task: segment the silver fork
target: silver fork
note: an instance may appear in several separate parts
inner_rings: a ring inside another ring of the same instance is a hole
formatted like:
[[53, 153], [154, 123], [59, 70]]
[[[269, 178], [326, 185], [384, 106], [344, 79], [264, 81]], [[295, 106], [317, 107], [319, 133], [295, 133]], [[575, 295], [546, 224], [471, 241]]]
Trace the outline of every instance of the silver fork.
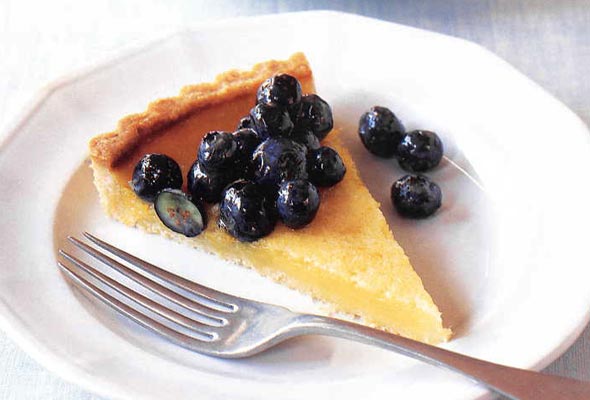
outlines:
[[[494, 391], [513, 399], [532, 400], [547, 400], [562, 399], [575, 400], [590, 399], [590, 382], [582, 381], [504, 366], [477, 359], [354, 323], [327, 317], [293, 312], [285, 308], [238, 297], [209, 288], [175, 275], [144, 261], [105, 242], [85, 232], [85, 237], [101, 250], [72, 237], [67, 238], [79, 249], [137, 283], [189, 312], [179, 312], [118, 282], [76, 257], [62, 250], [60, 254], [68, 263], [57, 262], [63, 271], [76, 283], [121, 314], [181, 346], [206, 355], [227, 358], [236, 358], [252, 356], [292, 337], [303, 335], [325, 335], [349, 339], [393, 351], [436, 366], [453, 370]], [[129, 304], [111, 295], [108, 291], [117, 293], [128, 300]], [[164, 324], [150, 315], [150, 312], [170, 322]], [[116, 260], [112, 255], [135, 267], [130, 267]], [[133, 303], [141, 307], [136, 308], [129, 306]]]

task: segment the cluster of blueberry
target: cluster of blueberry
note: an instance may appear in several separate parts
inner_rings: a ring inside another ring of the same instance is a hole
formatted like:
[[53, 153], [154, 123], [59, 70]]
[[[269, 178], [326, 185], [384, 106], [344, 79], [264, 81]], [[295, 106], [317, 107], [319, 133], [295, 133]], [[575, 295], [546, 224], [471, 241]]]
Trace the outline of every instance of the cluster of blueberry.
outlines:
[[[406, 171], [419, 173], [427, 171], [437, 166], [442, 158], [443, 154], [443, 144], [436, 133], [424, 130], [415, 130], [407, 133], [402, 123], [389, 108], [375, 106], [361, 116], [359, 124], [359, 135], [364, 145], [371, 153], [384, 158], [397, 158], [400, 167]], [[431, 215], [441, 206], [442, 194], [439, 186], [422, 174], [416, 175], [406, 175], [393, 183], [391, 190], [391, 199], [398, 213], [403, 216], [413, 218], [424, 218]]]
[[328, 104], [316, 94], [302, 95], [301, 85], [293, 76], [282, 74], [267, 79], [258, 89], [256, 106], [240, 122], [235, 132], [212, 131], [205, 135], [199, 148], [197, 158], [188, 172], [187, 181], [188, 194], [181, 191], [182, 177], [178, 164], [168, 156], [157, 154], [144, 155], [133, 172], [132, 187], [141, 198], [154, 202], [156, 213], [167, 227], [186, 236], [197, 236], [206, 226], [204, 203], [219, 203], [219, 224], [240, 241], [254, 241], [271, 233], [278, 219], [293, 229], [304, 227], [313, 220], [321, 203], [317, 187], [333, 186], [343, 179], [346, 169], [336, 150], [319, 144], [333, 128], [332, 112]]

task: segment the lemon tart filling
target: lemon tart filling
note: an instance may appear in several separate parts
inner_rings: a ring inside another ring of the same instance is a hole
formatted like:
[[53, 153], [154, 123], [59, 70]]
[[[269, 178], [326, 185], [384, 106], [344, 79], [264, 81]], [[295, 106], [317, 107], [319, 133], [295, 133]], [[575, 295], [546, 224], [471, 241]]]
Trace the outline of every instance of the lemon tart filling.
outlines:
[[239, 242], [217, 225], [218, 205], [207, 206], [208, 227], [198, 236], [189, 238], [167, 229], [157, 217], [152, 204], [138, 198], [129, 185], [133, 169], [140, 158], [146, 153], [163, 153], [175, 159], [185, 176], [195, 159], [197, 150], [204, 135], [211, 130], [233, 131], [240, 120], [253, 107], [258, 87], [267, 77], [280, 73], [287, 73], [296, 77], [307, 94], [315, 91], [311, 69], [303, 54], [299, 53], [284, 61], [270, 61], [256, 65], [249, 71], [230, 71], [220, 75], [215, 82], [185, 87], [177, 97], [159, 100], [151, 104], [145, 112], [122, 118], [116, 130], [93, 138], [90, 143], [91, 166], [102, 206], [109, 215], [120, 222], [214, 253], [223, 258], [253, 268], [262, 274], [330, 305], [334, 311], [361, 317], [364, 323], [429, 343], [445, 342], [452, 332], [443, 326], [440, 312], [423, 286], [400, 245], [396, 242], [379, 207], [363, 183], [348, 150], [341, 143], [337, 126], [321, 143], [339, 152], [347, 169], [344, 179], [335, 186], [320, 190], [321, 205], [312, 223], [296, 231], [279, 223], [271, 234], [251, 243]]

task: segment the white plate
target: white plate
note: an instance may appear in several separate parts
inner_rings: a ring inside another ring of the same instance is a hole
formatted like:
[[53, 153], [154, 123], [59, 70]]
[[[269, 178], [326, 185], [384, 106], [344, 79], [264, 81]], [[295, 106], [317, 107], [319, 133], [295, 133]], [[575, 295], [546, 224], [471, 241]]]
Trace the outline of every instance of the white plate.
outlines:
[[[253, 272], [119, 225], [103, 217], [85, 160], [89, 137], [112, 129], [121, 115], [142, 110], [151, 99], [175, 94], [184, 84], [211, 80], [217, 72], [304, 50], [314, 70], [319, 93], [332, 104], [338, 125], [344, 127], [347, 141], [361, 172], [423, 279], [457, 336], [445, 348], [517, 367], [541, 368], [561, 354], [588, 322], [590, 269], [586, 260], [589, 190], [584, 174], [590, 170], [589, 131], [572, 112], [500, 59], [474, 44], [429, 32], [355, 16], [328, 12], [313, 12], [234, 20], [209, 24], [176, 35], [83, 74], [62, 81], [44, 92], [5, 140], [0, 152], [1, 230], [0, 320], [2, 328], [41, 363], [65, 378], [103, 395], [125, 398], [275, 399], [330, 398], [336, 395], [343, 399], [424, 398], [472, 399], [486, 392], [453, 374], [384, 351], [334, 339], [311, 337], [297, 339], [253, 359], [231, 361], [208, 358], [176, 347], [117, 316], [97, 302], [82, 295], [65, 280], [56, 267], [56, 249], [66, 245], [64, 237], [87, 229], [171, 270], [220, 289], [305, 310], [317, 310], [310, 299], [260, 278]], [[402, 118], [408, 129], [432, 129], [443, 137], [450, 160], [429, 175], [444, 188], [444, 206], [435, 217], [422, 222], [401, 220], [393, 214], [388, 198], [389, 184], [403, 172], [392, 162], [371, 158], [356, 139], [356, 124], [361, 113], [375, 104], [389, 106]]]

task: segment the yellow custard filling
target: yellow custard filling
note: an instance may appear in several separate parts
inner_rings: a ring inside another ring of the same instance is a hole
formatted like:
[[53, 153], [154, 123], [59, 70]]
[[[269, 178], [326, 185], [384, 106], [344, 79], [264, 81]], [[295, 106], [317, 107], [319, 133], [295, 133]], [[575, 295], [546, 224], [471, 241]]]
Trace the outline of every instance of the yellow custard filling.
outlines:
[[[94, 179], [103, 207], [109, 215], [119, 221], [216, 254], [223, 258], [252, 268], [264, 275], [326, 303], [336, 311], [361, 317], [365, 323], [429, 343], [445, 342], [450, 336], [450, 330], [443, 327], [440, 312], [423, 286], [400, 245], [395, 240], [379, 207], [361, 180], [356, 167], [347, 149], [340, 143], [338, 129], [332, 131], [321, 144], [333, 147], [341, 155], [347, 168], [345, 178], [332, 188], [321, 190], [321, 205], [315, 219], [303, 229], [293, 230], [279, 223], [270, 235], [252, 243], [239, 242], [217, 226], [216, 205], [208, 208], [209, 225], [198, 237], [188, 238], [169, 230], [160, 222], [153, 209], [153, 205], [138, 198], [128, 185], [134, 165], [145, 153], [164, 153], [176, 160], [181, 167], [184, 177], [195, 159], [198, 146], [204, 134], [212, 130], [233, 131], [239, 121], [254, 105], [256, 88], [266, 77], [281, 72], [290, 73], [300, 80], [304, 93], [314, 92], [314, 86], [311, 71], [303, 55], [299, 53], [283, 63], [274, 61], [257, 65], [252, 71], [231, 71], [220, 76], [215, 83], [185, 88], [180, 96], [153, 103], [146, 112], [122, 119], [117, 131], [95, 137], [91, 142], [91, 156]], [[132, 144], [125, 146], [125, 140]]]

